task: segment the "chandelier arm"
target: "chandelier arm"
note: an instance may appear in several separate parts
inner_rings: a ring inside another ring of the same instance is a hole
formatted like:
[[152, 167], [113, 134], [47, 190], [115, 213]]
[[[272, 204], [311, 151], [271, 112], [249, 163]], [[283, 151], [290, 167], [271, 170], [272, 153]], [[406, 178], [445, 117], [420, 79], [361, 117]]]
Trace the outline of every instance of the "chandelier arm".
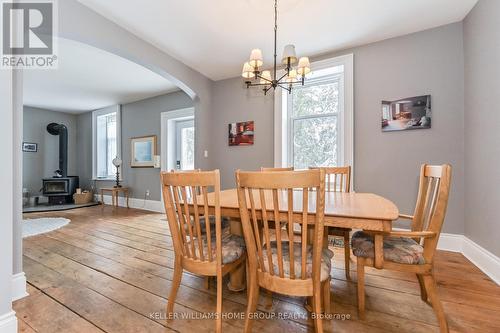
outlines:
[[271, 84], [269, 83], [249, 83], [246, 85], [251, 86], [268, 86]]
[[264, 80], [270, 83], [273, 83], [273, 81], [268, 79], [264, 77], [259, 74], [257, 74], [256, 77], [257, 78]]
[[279, 83], [278, 86], [283, 89], [289, 92], [291, 92], [291, 88], [289, 87], [284, 86], [282, 83]]
[[302, 82], [300, 79], [299, 81], [291, 82], [288, 83], [290, 84], [301, 84], [302, 86]]
[[279, 79], [276, 80], [279, 82], [286, 76], [287, 76], [287, 73], [283, 74]]

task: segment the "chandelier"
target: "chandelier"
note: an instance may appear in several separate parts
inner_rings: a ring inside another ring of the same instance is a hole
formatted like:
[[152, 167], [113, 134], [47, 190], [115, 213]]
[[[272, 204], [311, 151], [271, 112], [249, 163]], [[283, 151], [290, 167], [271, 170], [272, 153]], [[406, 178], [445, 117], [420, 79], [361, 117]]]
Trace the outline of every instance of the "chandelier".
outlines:
[[297, 58], [294, 45], [289, 44], [284, 47], [283, 55], [281, 60], [282, 64], [286, 66], [285, 73], [281, 76], [277, 78], [277, 0], [275, 0], [274, 9], [274, 59], [273, 74], [268, 70], [262, 70], [263, 62], [262, 51], [259, 49], [252, 49], [249, 61], [244, 63], [241, 77], [245, 78], [245, 83], [247, 87], [261, 87], [265, 95], [272, 87], [274, 91], [278, 87], [279, 87], [291, 93], [293, 85], [298, 84], [304, 85], [306, 75], [311, 71], [309, 57], [301, 57], [298, 61], [297, 68], [291, 66], [297, 62]]

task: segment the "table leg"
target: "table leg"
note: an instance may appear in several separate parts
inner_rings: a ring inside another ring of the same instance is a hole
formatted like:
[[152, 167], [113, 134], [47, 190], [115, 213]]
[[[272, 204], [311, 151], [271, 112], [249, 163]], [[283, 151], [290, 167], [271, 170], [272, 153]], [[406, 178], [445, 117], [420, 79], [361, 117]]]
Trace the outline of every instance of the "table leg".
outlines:
[[104, 192], [101, 188], [101, 200], [103, 207], [104, 205]]
[[[324, 227], [323, 236], [323, 248], [327, 248], [329, 247], [328, 226], [326, 226]], [[308, 244], [312, 244], [312, 241], [314, 238], [315, 229], [311, 226], [308, 226], [307, 233], [307, 240]]]
[[126, 194], [126, 203], [128, 209], [129, 207], [129, 193], [127, 189]]
[[383, 247], [383, 235], [377, 232], [374, 236], [374, 267], [378, 269], [382, 269], [383, 267], [384, 258]]
[[[228, 284], [228, 289], [236, 292], [245, 290], [246, 286], [246, 264], [241, 264], [237, 269], [233, 270], [230, 274], [230, 280]], [[230, 222], [230, 232], [236, 235], [243, 236], [242, 225], [241, 227], [241, 222], [231, 219]]]
[[236, 235], [244, 237], [243, 236], [243, 231], [242, 227], [241, 222], [232, 218], [231, 217], [230, 224], [230, 233]]
[[227, 286], [230, 291], [237, 292], [245, 290], [246, 286], [246, 265], [243, 263], [237, 268], [230, 273], [230, 280]]

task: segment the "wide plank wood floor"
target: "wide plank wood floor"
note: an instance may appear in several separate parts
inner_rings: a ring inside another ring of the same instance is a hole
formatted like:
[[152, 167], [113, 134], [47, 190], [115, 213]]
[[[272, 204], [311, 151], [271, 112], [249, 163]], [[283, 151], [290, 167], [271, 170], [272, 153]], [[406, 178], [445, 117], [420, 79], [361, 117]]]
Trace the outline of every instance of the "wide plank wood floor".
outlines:
[[[85, 208], [61, 212], [27, 214], [25, 218], [56, 216], [72, 219], [70, 224], [56, 231], [24, 239], [24, 270], [27, 276], [29, 296], [14, 303], [14, 307], [19, 320], [19, 332], [80, 332], [84, 333], [99, 332], [212, 332], [215, 324], [206, 315], [215, 311], [215, 286], [205, 290], [203, 279], [188, 273], [184, 274], [174, 310], [184, 317], [169, 322], [165, 321], [165, 309], [173, 273], [173, 250], [165, 215], [138, 210], [106, 206]], [[325, 321], [326, 332], [438, 332], [437, 322], [432, 309], [420, 299], [418, 283], [414, 275], [369, 269], [366, 276], [367, 312], [365, 321], [358, 320], [356, 309], [356, 265], [352, 263], [351, 280], [346, 280], [343, 268], [343, 249], [334, 249], [336, 254], [332, 271], [332, 309], [337, 316], [336, 320]], [[436, 263], [436, 274], [439, 290], [452, 332], [500, 332], [500, 288], [461, 254], [438, 251]], [[272, 309], [265, 309], [263, 300], [258, 308], [260, 317], [254, 324], [254, 332], [313, 332], [313, 324], [302, 305], [304, 300], [275, 295]], [[242, 332], [244, 323], [237, 316], [246, 310], [246, 292], [230, 292], [225, 288], [223, 306], [227, 315], [223, 322], [224, 332]]]

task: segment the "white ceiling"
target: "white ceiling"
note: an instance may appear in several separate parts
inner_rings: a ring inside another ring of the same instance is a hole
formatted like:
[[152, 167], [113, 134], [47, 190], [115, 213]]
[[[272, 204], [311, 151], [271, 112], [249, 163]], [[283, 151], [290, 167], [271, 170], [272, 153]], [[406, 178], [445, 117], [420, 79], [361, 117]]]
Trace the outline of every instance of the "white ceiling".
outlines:
[[[265, 62], [268, 66], [272, 64], [273, 44], [273, 0], [146, 0], [142, 1], [132, 0], [78, 0], [84, 4], [181, 61], [212, 79], [217, 80], [240, 75], [242, 63], [247, 59], [252, 48], [260, 48], [264, 51]], [[462, 20], [478, 0], [280, 0], [278, 18], [278, 57], [285, 44], [294, 43], [299, 55], [311, 56], [373, 42], [435, 27]]]
[[78, 113], [101, 108], [110, 105], [127, 103], [177, 90], [179, 89], [169, 81], [152, 71], [130, 61], [102, 50], [74, 41], [63, 39], [58, 39], [58, 68], [54, 70], [24, 70], [23, 75], [23, 83], [24, 87], [23, 100], [24, 105], [71, 113]]

